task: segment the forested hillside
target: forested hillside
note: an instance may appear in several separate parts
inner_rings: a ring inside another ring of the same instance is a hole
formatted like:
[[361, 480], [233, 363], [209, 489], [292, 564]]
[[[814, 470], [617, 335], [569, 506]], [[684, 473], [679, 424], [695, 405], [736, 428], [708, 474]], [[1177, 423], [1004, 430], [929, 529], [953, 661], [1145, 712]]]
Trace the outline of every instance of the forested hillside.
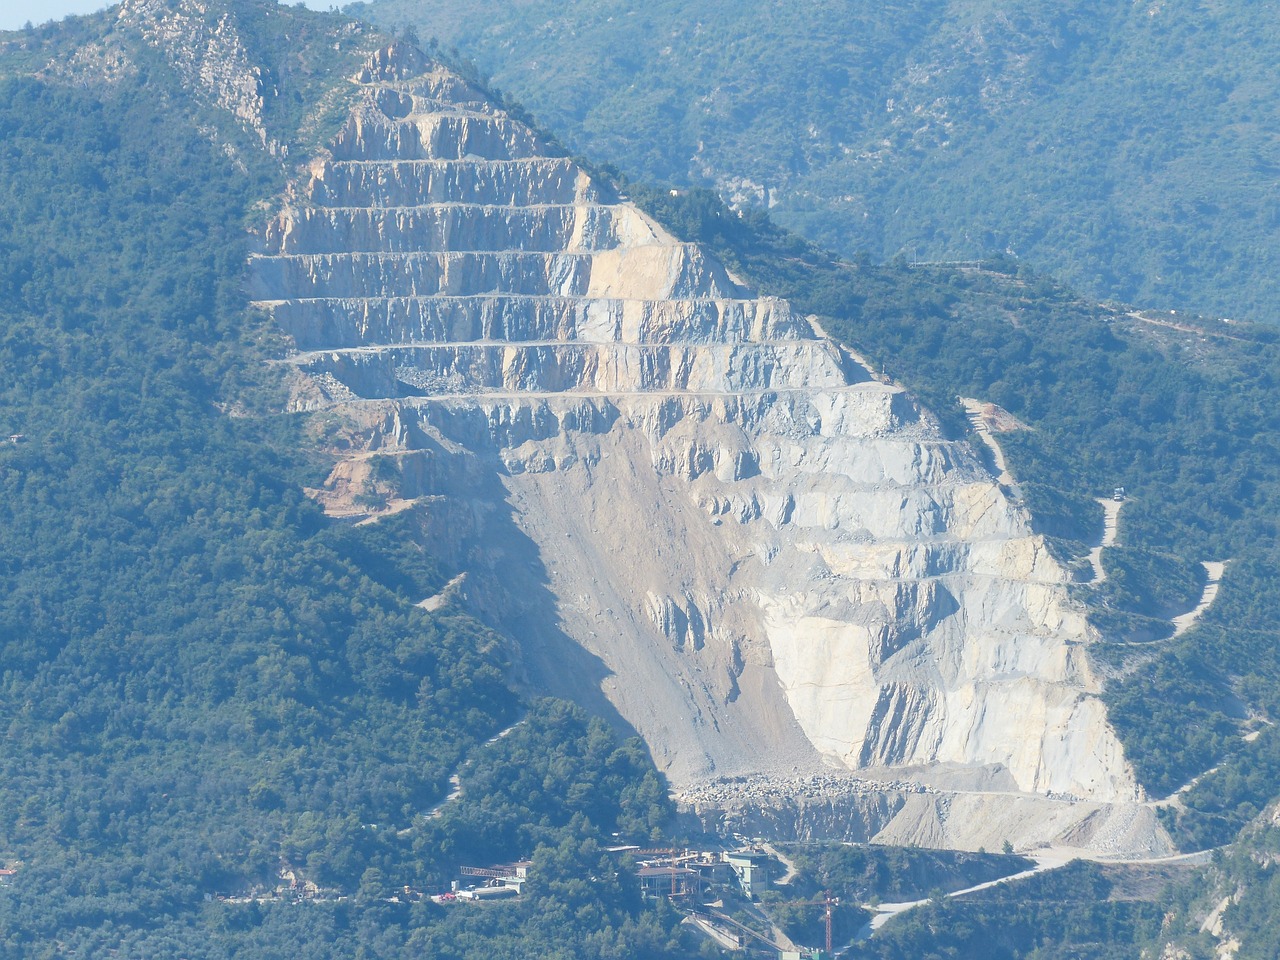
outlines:
[[[511, 651], [470, 617], [415, 607], [449, 575], [412, 544], [412, 527], [350, 529], [331, 522], [301, 493], [326, 467], [306, 455], [305, 419], [285, 416], [277, 337], [247, 307], [244, 276], [251, 208], [282, 190], [286, 171], [234, 117], [193, 96], [176, 75], [171, 49], [143, 44], [113, 12], [0, 39], [0, 358], [0, 490], [0, 867], [0, 950], [5, 957], [405, 956], [549, 956], [553, 941], [577, 956], [681, 954], [671, 918], [644, 911], [626, 873], [604, 874], [596, 840], [620, 830], [649, 840], [670, 818], [666, 792], [646, 753], [564, 703], [523, 703], [507, 685]], [[270, 140], [295, 147], [324, 123], [308, 105], [352, 67], [333, 47], [361, 48], [347, 21], [263, 2], [215, 4], [209, 21], [268, 65], [282, 106], [266, 112]], [[538, 887], [520, 908], [450, 915], [403, 892], [445, 890], [459, 863], [534, 857]], [[120, 59], [107, 83], [72, 85], [32, 64], [96, 64], [84, 50], [105, 36]], [[291, 876], [317, 892], [304, 907], [271, 894]], [[429, 821], [458, 773], [463, 793]], [[483, 741], [522, 718], [523, 723], [495, 745]]]
[[1236, 954], [1242, 960], [1263, 960], [1280, 955], [1280, 926], [1275, 922], [1280, 913], [1280, 876], [1277, 872], [1277, 857], [1280, 852], [1280, 826], [1273, 813], [1259, 818], [1190, 883], [1179, 889], [1152, 952], [1175, 951], [1194, 960], [1208, 960], [1222, 955], [1220, 948], [1223, 943], [1237, 942], [1240, 946]]
[[349, 8], [392, 29], [411, 27], [472, 59], [576, 151], [639, 177], [679, 185], [709, 185], [738, 202], [771, 205], [778, 221], [844, 255], [921, 260], [964, 259], [1009, 253], [1093, 296], [1263, 320], [1279, 318], [1274, 97], [1280, 40], [1274, 4], [1046, 2], [996, 5], [979, 0], [744, 4], [719, 0], [622, 4], [600, 0], [452, 3], [441, 0], [369, 0]]

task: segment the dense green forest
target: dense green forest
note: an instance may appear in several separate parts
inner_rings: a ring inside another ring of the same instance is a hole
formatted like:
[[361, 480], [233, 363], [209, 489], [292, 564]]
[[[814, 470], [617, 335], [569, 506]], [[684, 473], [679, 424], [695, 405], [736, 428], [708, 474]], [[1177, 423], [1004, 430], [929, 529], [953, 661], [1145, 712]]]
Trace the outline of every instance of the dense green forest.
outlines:
[[[305, 455], [301, 419], [284, 415], [280, 369], [264, 362], [282, 347], [264, 319], [247, 310], [244, 276], [252, 205], [282, 189], [286, 171], [229, 118], [185, 95], [165, 56], [115, 27], [112, 35], [139, 69], [92, 90], [21, 76], [26, 66], [67, 52], [105, 27], [106, 15], [17, 35], [0, 71], [0, 291], [0, 434], [17, 438], [0, 446], [0, 864], [17, 872], [0, 883], [0, 953], [7, 957], [450, 956], [679, 956], [678, 918], [643, 908], [628, 871], [603, 865], [599, 842], [617, 831], [660, 837], [671, 815], [665, 787], [644, 750], [563, 703], [522, 704], [508, 686], [509, 652], [499, 638], [468, 617], [413, 606], [448, 575], [397, 529], [336, 527], [301, 492], [328, 468]], [[263, 2], [226, 7], [240, 35], [266, 49], [291, 32], [299, 48], [276, 47], [275, 87], [291, 106], [266, 113], [281, 143], [300, 142], [319, 121], [299, 105], [349, 66], [342, 57], [314, 54], [349, 32], [346, 21]], [[535, 889], [519, 906], [454, 910], [388, 899], [402, 889], [445, 890], [459, 863], [534, 858]], [[285, 869], [319, 885], [320, 897], [303, 905], [270, 899]], [[433, 819], [426, 816], [448, 793], [456, 771], [464, 790]], [[485, 740], [521, 719], [508, 737]]]
[[1009, 886], [998, 886], [957, 900], [936, 896], [929, 903], [890, 922], [878, 936], [854, 949], [850, 956], [872, 960], [1086, 960], [1130, 960], [1159, 934], [1166, 908], [1163, 904], [1113, 897], [1113, 884], [1098, 865], [1079, 862]]
[[814, 898], [827, 891], [847, 902], [902, 901], [925, 898], [940, 890], [950, 892], [1014, 874], [1029, 868], [1033, 862], [1015, 855], [821, 843], [783, 844], [781, 848], [792, 860], [799, 877], [791, 883], [791, 892]]
[[367, 0], [347, 8], [395, 30], [407, 25], [462, 51], [578, 151], [650, 181], [710, 186], [743, 203], [771, 206], [778, 221], [846, 256], [950, 261], [1010, 253], [1094, 296], [1264, 320], [1280, 317], [1274, 142], [1280, 38], [1273, 5], [1033, 0], [1012, 7], [978, 0], [804, 3], [659, 0], [640, 5], [597, 0], [474, 0]]

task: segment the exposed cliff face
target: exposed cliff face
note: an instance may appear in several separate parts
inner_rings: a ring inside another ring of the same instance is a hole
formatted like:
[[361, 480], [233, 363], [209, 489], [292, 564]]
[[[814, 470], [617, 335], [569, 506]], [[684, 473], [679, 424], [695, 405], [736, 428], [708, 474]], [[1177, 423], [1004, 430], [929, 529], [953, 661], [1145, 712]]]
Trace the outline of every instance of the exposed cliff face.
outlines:
[[[335, 512], [416, 507], [434, 518], [443, 548], [472, 573], [462, 594], [519, 641], [530, 685], [614, 709], [643, 735], [677, 787], [691, 789], [715, 775], [810, 768], [819, 762], [914, 787], [865, 785], [879, 799], [859, 804], [860, 834], [955, 845], [989, 844], [992, 829], [1025, 844], [1067, 838], [1086, 846], [1121, 832], [1123, 849], [1158, 849], [1165, 842], [1139, 798], [1082, 649], [1091, 640], [1082, 613], [1067, 599], [1067, 576], [968, 446], [944, 439], [932, 418], [899, 388], [879, 382], [783, 302], [755, 297], [697, 246], [677, 242], [627, 202], [614, 199], [458, 78], [398, 47], [375, 57], [358, 78], [365, 99], [290, 206], [272, 223], [254, 267], [255, 294], [299, 344], [300, 407], [336, 407], [348, 453], [319, 497]], [[949, 813], [955, 806], [977, 821], [1007, 807], [1006, 823], [965, 827]], [[378, 484], [376, 464], [394, 464], [396, 490]], [[954, 805], [957, 789], [977, 795]]]

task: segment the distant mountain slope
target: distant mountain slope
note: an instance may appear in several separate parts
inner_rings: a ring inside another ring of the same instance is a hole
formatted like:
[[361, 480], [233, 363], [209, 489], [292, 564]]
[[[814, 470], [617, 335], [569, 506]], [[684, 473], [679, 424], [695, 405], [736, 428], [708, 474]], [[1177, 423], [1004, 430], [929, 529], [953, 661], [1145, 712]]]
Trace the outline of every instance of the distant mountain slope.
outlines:
[[1187, 958], [1191, 960], [1231, 957], [1241, 960], [1267, 960], [1280, 955], [1280, 872], [1280, 808], [1270, 805], [1190, 883], [1182, 885], [1171, 900], [1157, 940], [1150, 945], [1150, 956]]
[[1274, 4], [1031, 2], [1008, 8], [979, 0], [744, 4], [714, 0], [620, 4], [598, 0], [451, 3], [443, 0], [371, 0], [352, 9], [391, 28], [411, 24], [423, 37], [455, 45], [581, 153], [616, 164], [634, 178], [713, 185], [731, 200], [772, 205], [779, 221], [848, 256], [864, 251], [872, 258], [963, 259], [1007, 251], [1097, 297], [1267, 320], [1280, 318], [1280, 213], [1274, 188], [1280, 165], [1275, 139], [1280, 42]]

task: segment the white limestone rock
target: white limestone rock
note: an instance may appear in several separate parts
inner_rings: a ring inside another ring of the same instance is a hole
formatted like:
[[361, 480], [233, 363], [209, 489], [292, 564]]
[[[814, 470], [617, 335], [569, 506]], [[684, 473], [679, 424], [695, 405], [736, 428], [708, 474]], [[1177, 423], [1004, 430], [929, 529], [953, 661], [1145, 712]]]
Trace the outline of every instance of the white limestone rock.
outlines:
[[[345, 384], [348, 399], [325, 387], [350, 424], [382, 424], [354, 444], [404, 462], [402, 496], [431, 516], [466, 517], [446, 546], [469, 571], [467, 594], [479, 612], [517, 639], [528, 684], [609, 710], [641, 733], [677, 788], [688, 792], [721, 776], [828, 767], [858, 778], [857, 833], [891, 840], [959, 846], [1064, 842], [1111, 851], [1164, 849], [1168, 841], [1147, 808], [1105, 714], [1085, 650], [1094, 637], [1068, 591], [1068, 576], [967, 444], [945, 439], [933, 418], [900, 388], [880, 382], [780, 301], [756, 297], [699, 246], [678, 242], [629, 203], [617, 201], [459, 78], [394, 50], [374, 59], [361, 75], [366, 100], [289, 207], [273, 222], [254, 264], [254, 293], [300, 345], [296, 363], [320, 384]], [[801, 787], [779, 810], [848, 809], [803, 800]], [[352, 490], [361, 472], [339, 465], [331, 489]]]

